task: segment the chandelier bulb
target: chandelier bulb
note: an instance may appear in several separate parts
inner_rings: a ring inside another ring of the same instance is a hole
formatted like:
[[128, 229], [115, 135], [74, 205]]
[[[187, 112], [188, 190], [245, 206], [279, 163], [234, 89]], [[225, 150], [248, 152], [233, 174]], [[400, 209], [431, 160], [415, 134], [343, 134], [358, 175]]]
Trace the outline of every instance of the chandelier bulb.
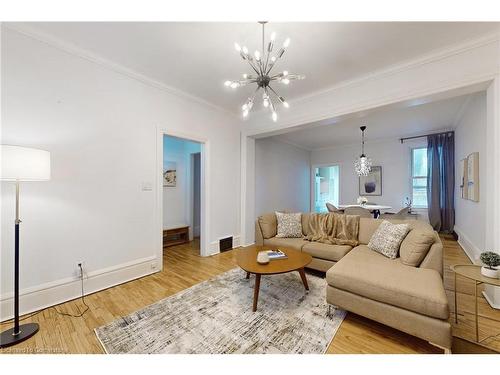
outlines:
[[242, 49], [241, 48], [239, 44], [235, 42], [234, 44], [236, 51], [241, 52]]
[[227, 88], [228, 87], [230, 86], [232, 82], [228, 80], [224, 82], [224, 84]]
[[284, 76], [287, 76], [289, 74], [288, 71], [287, 72], [286, 70], [282, 72], [283, 77]]
[[290, 80], [286, 78], [284, 79], [283, 79], [280, 81], [284, 84], [288, 85], [290, 82]]
[[260, 61], [260, 57], [261, 57], [260, 53], [257, 49], [254, 54], [256, 60], [259, 61]]
[[274, 41], [276, 37], [276, 32], [272, 32], [271, 37], [270, 36], [271, 41]]
[[286, 48], [290, 45], [290, 38], [287, 38], [283, 44], [283, 47]]
[[244, 54], [248, 54], [248, 50], [246, 46], [244, 46], [243, 45], [242, 50]]
[[289, 103], [285, 101], [282, 102], [282, 103], [285, 108], [289, 108]]
[[277, 113], [275, 112], [273, 112], [272, 115], [272, 119], [275, 123], [277, 121], [278, 117]]

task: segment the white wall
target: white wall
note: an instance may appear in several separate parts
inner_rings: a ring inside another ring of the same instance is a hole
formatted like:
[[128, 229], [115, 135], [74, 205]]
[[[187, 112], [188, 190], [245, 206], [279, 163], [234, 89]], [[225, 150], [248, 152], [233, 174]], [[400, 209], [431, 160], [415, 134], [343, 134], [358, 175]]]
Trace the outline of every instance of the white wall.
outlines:
[[[37, 293], [43, 288], [53, 289], [75, 279], [77, 262], [82, 261], [89, 276], [87, 290], [109, 286], [112, 281], [92, 284], [92, 277], [112, 272], [116, 275], [124, 269], [130, 270], [143, 260], [153, 261], [138, 272], [129, 272], [130, 278], [155, 271], [154, 267], [159, 266], [158, 247], [161, 243], [161, 233], [157, 233], [158, 186], [159, 182], [157, 140], [159, 128], [204, 138], [210, 143], [209, 168], [210, 172], [209, 199], [210, 212], [208, 237], [210, 241], [217, 241], [219, 237], [239, 234], [240, 190], [240, 126], [237, 118], [137, 80], [111, 69], [6, 28], [2, 28], [2, 137], [1, 142], [36, 147], [50, 151], [52, 160], [52, 178], [50, 182], [26, 183], [21, 186], [21, 213], [23, 221], [21, 231], [21, 291]], [[1, 208], [1, 317], [9, 316], [13, 283], [13, 250], [14, 189], [10, 184], [2, 183]], [[21, 301], [22, 312], [71, 297], [65, 288], [57, 297], [53, 295], [30, 301], [27, 295]], [[78, 283], [70, 290], [72, 298], [78, 296]], [[153, 191], [142, 191], [143, 182], [153, 187]], [[114, 284], [125, 279], [114, 277]]]
[[[456, 213], [455, 226], [455, 230], [459, 235], [461, 244], [467, 251], [471, 251], [473, 259], [478, 258], [481, 252], [485, 251], [486, 241], [486, 210], [488, 198], [486, 193], [486, 189], [488, 184], [488, 178], [486, 164], [487, 159], [486, 154], [486, 94], [483, 92], [472, 97], [465, 109], [455, 131], [455, 174], [456, 178], [455, 203]], [[460, 180], [461, 172], [461, 159], [466, 158], [471, 152], [479, 152], [479, 202], [475, 202], [461, 198]]]
[[256, 216], [277, 210], [289, 210], [299, 212], [309, 212], [310, 208], [310, 152], [292, 145], [281, 142], [268, 138], [255, 140], [255, 210]]
[[190, 211], [193, 205], [193, 187], [190, 180], [193, 173], [191, 162], [191, 154], [198, 153], [201, 151], [201, 145], [196, 142], [192, 142], [178, 138], [169, 136], [164, 136], [163, 153], [163, 158], [164, 168], [167, 161], [175, 162], [177, 169], [176, 187], [163, 187], [163, 229], [170, 228], [182, 225], [192, 225], [191, 220], [192, 216]]
[[[406, 196], [411, 198], [410, 171], [411, 148], [419, 147], [427, 145], [425, 139], [409, 141], [402, 144], [396, 139], [378, 141], [365, 141], [365, 152], [372, 160], [373, 165], [382, 167], [382, 196], [368, 196], [370, 202], [391, 206], [395, 212], [403, 207]], [[340, 204], [354, 204], [359, 196], [359, 180], [354, 171], [354, 161], [360, 154], [360, 144], [353, 144], [327, 149], [313, 150], [311, 154], [311, 165], [332, 164], [340, 164]], [[422, 219], [427, 220], [427, 210], [417, 210], [421, 215]]]

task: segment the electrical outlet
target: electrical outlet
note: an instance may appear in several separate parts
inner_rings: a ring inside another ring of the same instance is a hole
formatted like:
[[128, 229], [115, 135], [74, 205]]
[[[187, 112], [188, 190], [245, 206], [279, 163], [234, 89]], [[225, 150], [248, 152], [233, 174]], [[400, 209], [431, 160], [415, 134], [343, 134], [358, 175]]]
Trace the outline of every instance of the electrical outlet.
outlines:
[[84, 273], [85, 269], [85, 265], [84, 261], [77, 261], [76, 264], [76, 269], [75, 271], [78, 278]]

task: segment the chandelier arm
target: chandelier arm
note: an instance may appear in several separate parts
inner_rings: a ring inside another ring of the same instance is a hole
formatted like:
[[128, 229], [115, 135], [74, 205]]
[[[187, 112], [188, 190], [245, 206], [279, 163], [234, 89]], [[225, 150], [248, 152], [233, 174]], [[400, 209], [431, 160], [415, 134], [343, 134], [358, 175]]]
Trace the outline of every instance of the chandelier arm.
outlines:
[[[255, 100], [256, 94], [257, 94], [260, 88], [260, 86], [257, 86], [257, 87], [253, 94], [251, 98], [252, 104]], [[252, 107], [253, 109], [253, 106]]]
[[258, 75], [262, 74], [256, 69], [251, 61], [247, 59], [248, 60], [246, 60], [251, 67], [257, 74]]
[[276, 63], [278, 60], [279, 59], [276, 59], [273, 65], [270, 66], [268, 70], [266, 70], [266, 75], [270, 75], [269, 74], [274, 67], [275, 67]]
[[268, 87], [275, 96], [281, 101], [280, 97], [274, 89], [270, 86], [268, 86]]
[[[268, 99], [270, 103], [270, 108], [272, 112], [276, 112], [276, 108], [271, 96], [269, 94], [267, 90], [266, 91], [268, 94]], [[270, 88], [269, 85], [268, 87]]]

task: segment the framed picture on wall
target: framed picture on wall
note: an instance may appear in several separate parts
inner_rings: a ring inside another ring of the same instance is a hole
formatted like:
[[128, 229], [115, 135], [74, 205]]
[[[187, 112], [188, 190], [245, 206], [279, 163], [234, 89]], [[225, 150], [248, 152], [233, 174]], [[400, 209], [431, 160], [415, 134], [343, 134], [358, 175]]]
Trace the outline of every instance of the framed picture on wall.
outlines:
[[170, 161], [166, 161], [164, 165], [163, 178], [163, 186], [166, 187], [176, 187], [176, 162]]
[[359, 176], [359, 196], [382, 196], [382, 166], [372, 166], [370, 173], [366, 176]]

